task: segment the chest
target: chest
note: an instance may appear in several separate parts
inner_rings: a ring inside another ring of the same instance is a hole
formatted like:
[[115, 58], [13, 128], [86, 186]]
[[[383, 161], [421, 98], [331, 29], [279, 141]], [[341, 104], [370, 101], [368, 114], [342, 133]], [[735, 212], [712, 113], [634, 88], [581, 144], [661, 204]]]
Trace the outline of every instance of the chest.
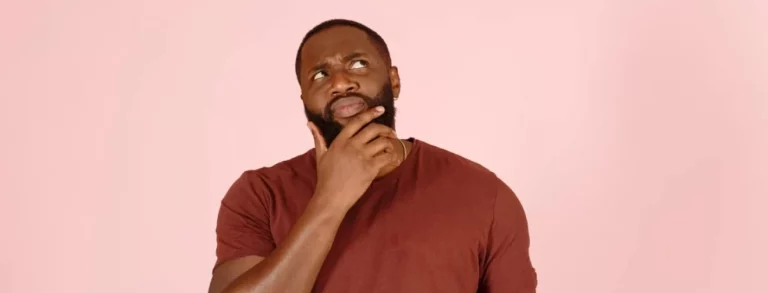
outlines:
[[[416, 187], [395, 185], [391, 188], [380, 188], [367, 192], [347, 214], [340, 227], [317, 281], [316, 292], [418, 292], [473, 292], [480, 275], [479, 264], [483, 246], [487, 236], [489, 220], [487, 207], [469, 190], [456, 186], [441, 184]], [[309, 194], [284, 206], [286, 210], [279, 211], [272, 227], [274, 240], [279, 245], [308, 202], [312, 192], [308, 189]]]

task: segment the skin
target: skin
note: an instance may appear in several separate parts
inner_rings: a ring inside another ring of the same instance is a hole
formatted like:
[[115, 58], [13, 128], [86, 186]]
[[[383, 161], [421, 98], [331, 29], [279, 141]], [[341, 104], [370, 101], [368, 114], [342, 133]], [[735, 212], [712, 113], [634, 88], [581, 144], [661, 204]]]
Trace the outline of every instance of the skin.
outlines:
[[[222, 264], [213, 273], [209, 293], [232, 292], [288, 292], [307, 293], [311, 292], [320, 269], [332, 245], [338, 229], [346, 213], [362, 195], [374, 180], [387, 174], [396, 168], [404, 158], [403, 151], [407, 153], [411, 146], [408, 141], [404, 151], [393, 129], [383, 125], [369, 122], [382, 114], [383, 109], [368, 109], [355, 116], [337, 120], [344, 128], [329, 148], [317, 127], [309, 123], [309, 127], [314, 139], [317, 162], [318, 182], [314, 194], [305, 211], [288, 234], [284, 242], [265, 258], [254, 256], [240, 258]], [[334, 97], [350, 92], [355, 92], [372, 97], [379, 93], [384, 85], [390, 84], [395, 98], [400, 94], [400, 81], [396, 67], [388, 65], [363, 31], [352, 27], [338, 26], [323, 31], [310, 38], [305, 44], [301, 54], [302, 59], [300, 77], [302, 99], [309, 110], [319, 114]]]

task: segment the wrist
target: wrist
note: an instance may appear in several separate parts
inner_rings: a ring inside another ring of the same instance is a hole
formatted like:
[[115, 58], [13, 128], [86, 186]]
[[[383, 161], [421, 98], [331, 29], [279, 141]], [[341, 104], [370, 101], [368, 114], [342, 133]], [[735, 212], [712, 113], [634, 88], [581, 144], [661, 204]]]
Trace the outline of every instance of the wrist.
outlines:
[[351, 207], [351, 205], [344, 203], [341, 199], [345, 198], [337, 194], [333, 194], [325, 192], [316, 192], [311, 199], [307, 208], [309, 211], [331, 217], [339, 217], [343, 218]]

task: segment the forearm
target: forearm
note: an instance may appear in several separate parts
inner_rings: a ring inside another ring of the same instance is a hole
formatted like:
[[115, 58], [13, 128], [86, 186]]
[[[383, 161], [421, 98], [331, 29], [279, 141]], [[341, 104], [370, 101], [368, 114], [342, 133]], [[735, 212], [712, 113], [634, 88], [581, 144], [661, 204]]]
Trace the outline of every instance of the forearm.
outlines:
[[338, 229], [347, 209], [332, 206], [321, 200], [312, 200], [304, 213], [290, 231], [283, 244], [276, 248], [270, 255], [232, 282], [223, 292], [230, 293], [293, 292], [310, 292], [313, 287], [318, 274], [327, 255], [330, 250]]

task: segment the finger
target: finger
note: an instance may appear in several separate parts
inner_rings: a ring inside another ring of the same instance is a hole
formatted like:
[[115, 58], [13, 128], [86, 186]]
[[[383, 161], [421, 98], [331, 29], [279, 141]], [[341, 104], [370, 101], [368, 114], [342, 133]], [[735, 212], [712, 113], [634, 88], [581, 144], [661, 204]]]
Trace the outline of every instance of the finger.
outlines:
[[382, 152], [387, 152], [394, 153], [394, 145], [391, 139], [387, 137], [380, 137], [367, 144], [363, 147], [363, 151], [366, 157], [373, 157]]
[[379, 170], [389, 165], [395, 164], [399, 164], [399, 159], [397, 155], [393, 152], [382, 152], [371, 159], [370, 163], [372, 168], [375, 168], [375, 170]]
[[317, 127], [312, 122], [308, 122], [308, 126], [310, 130], [313, 137], [315, 147], [316, 157], [318, 159], [322, 157], [327, 151], [327, 146], [326, 142], [324, 138]]
[[356, 134], [350, 140], [358, 144], [365, 144], [379, 137], [387, 137], [396, 139], [397, 137], [393, 129], [384, 125], [376, 123], [371, 123]]
[[357, 115], [345, 126], [337, 137], [337, 139], [346, 140], [353, 136], [364, 126], [380, 115], [384, 113], [384, 107], [378, 106]]

